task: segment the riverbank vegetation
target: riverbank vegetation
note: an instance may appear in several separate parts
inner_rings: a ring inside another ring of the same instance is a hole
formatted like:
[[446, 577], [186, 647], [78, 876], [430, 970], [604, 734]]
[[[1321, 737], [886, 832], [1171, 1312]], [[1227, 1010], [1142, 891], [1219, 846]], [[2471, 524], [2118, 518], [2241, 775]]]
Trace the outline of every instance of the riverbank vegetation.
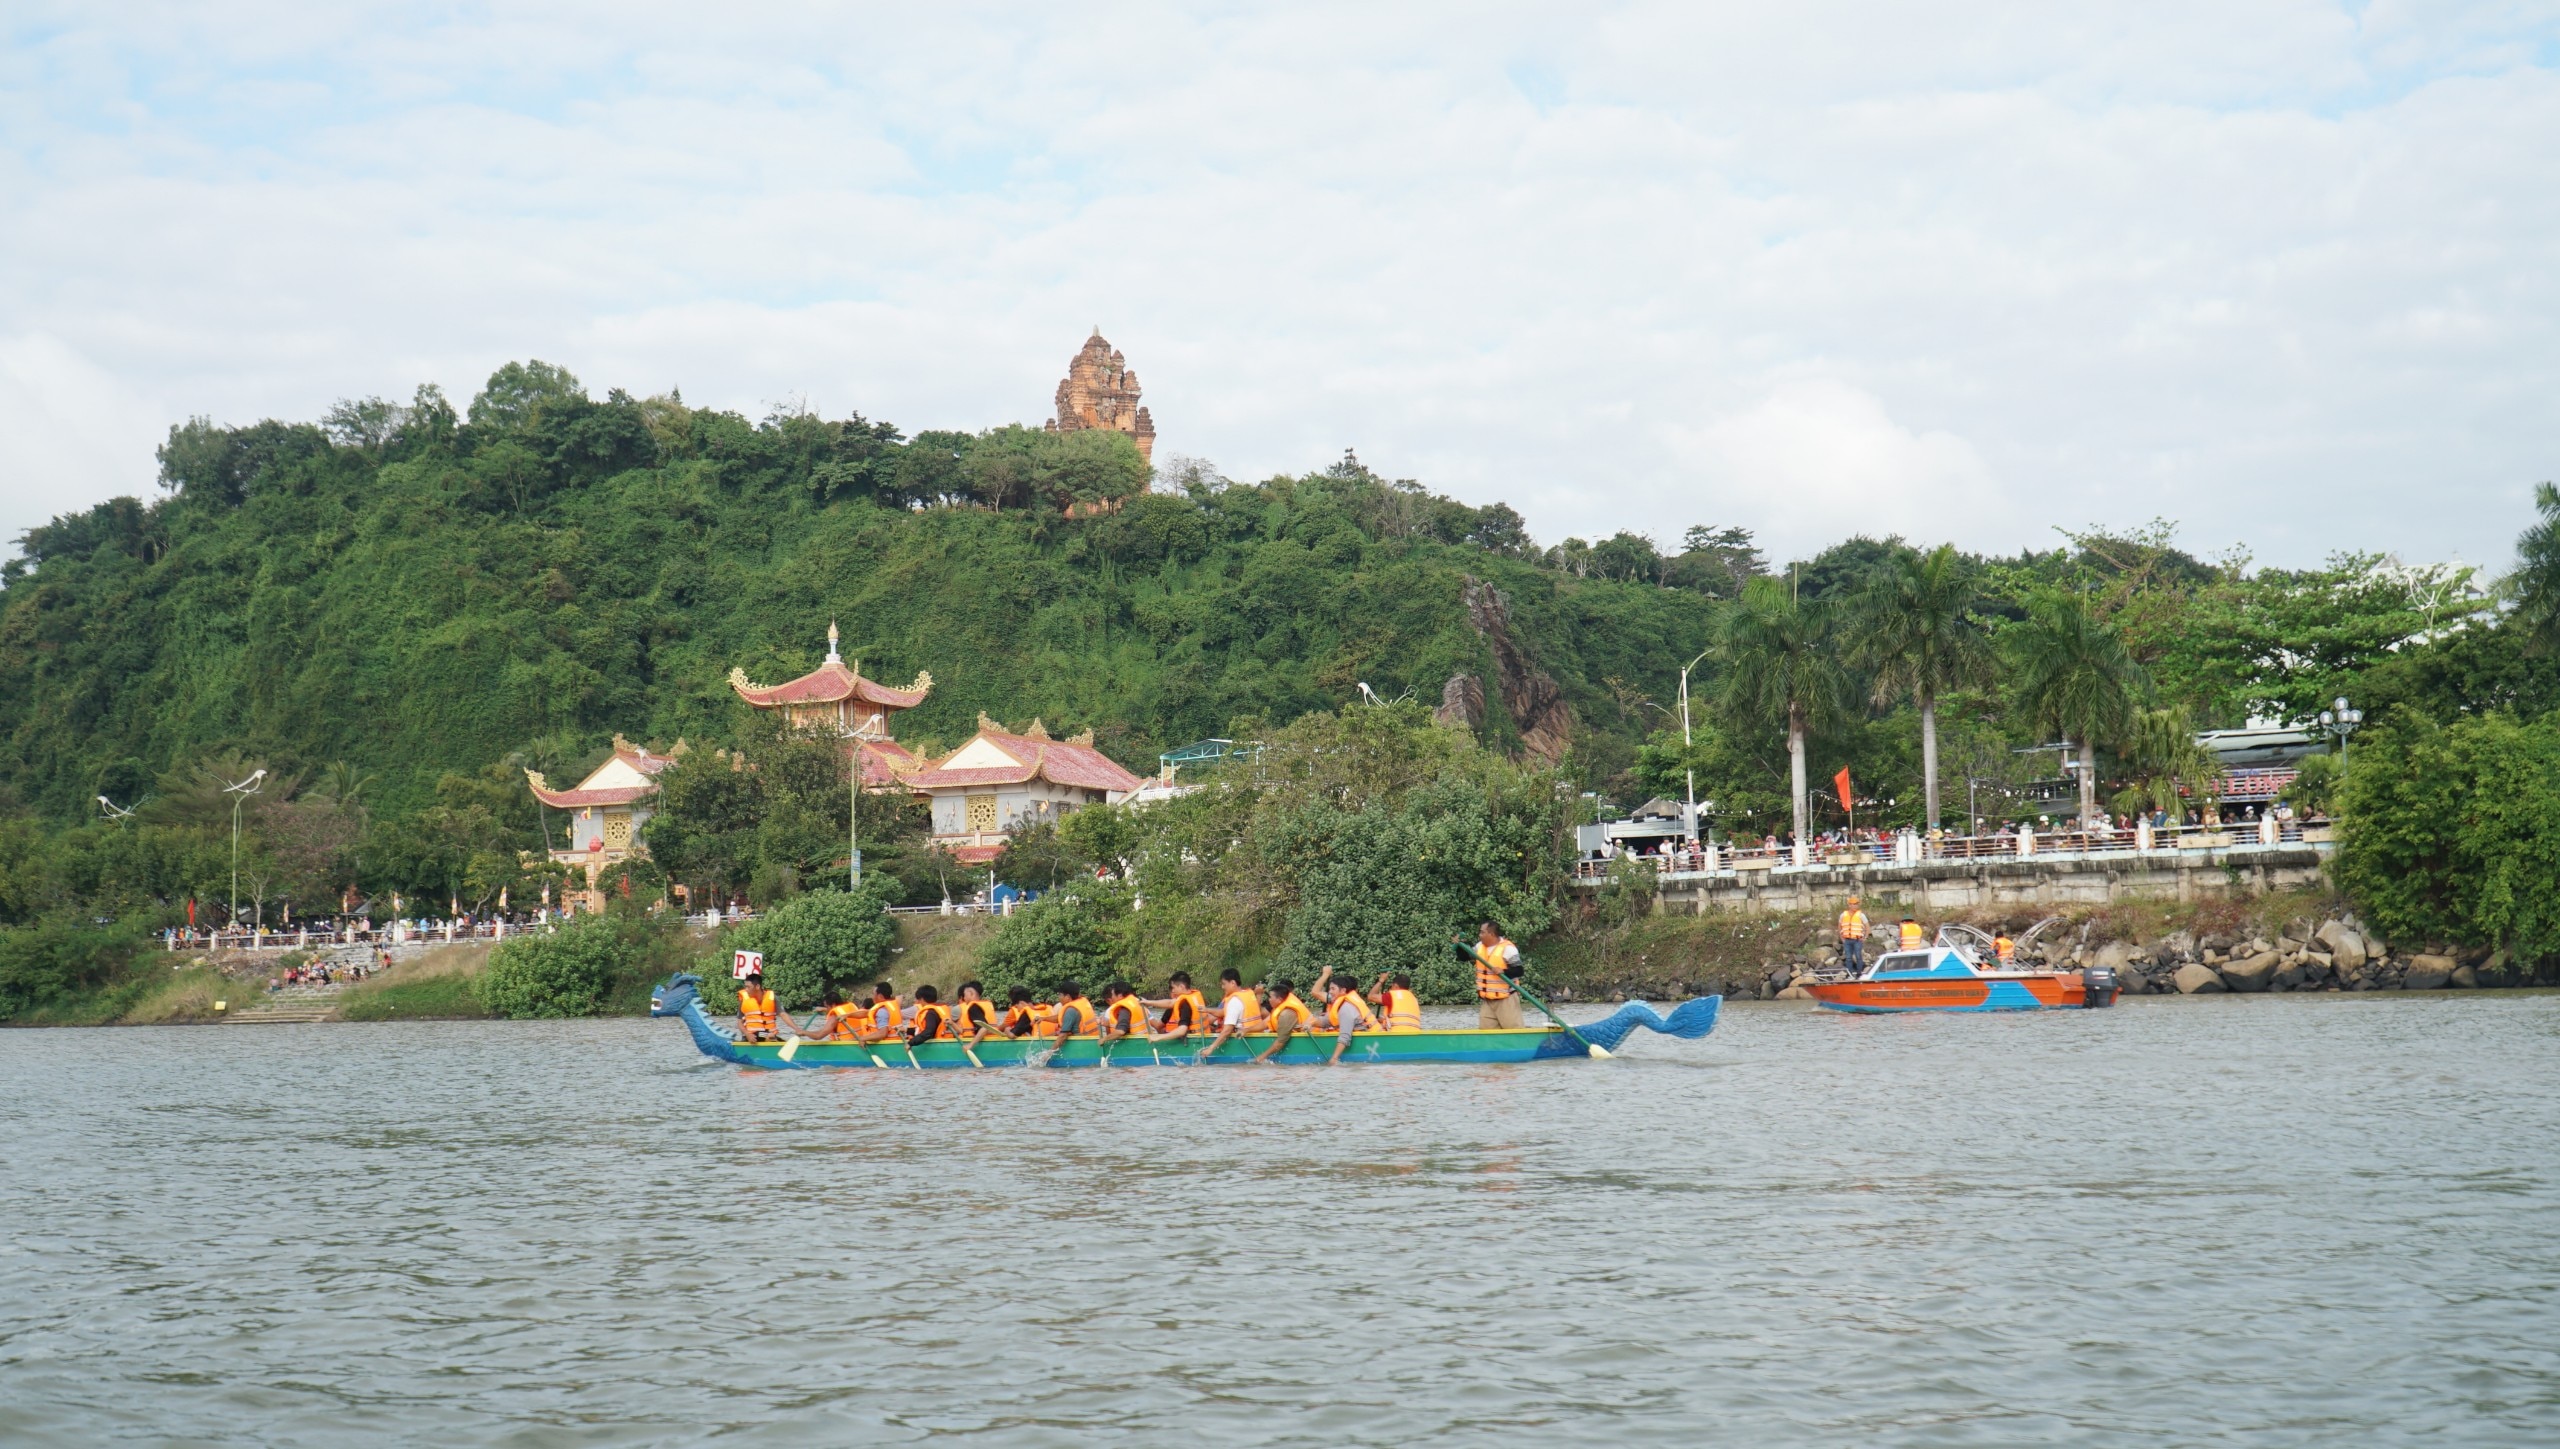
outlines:
[[[735, 897], [774, 907], [840, 880], [851, 825], [831, 745], [782, 735], [734, 699], [727, 671], [784, 679], [813, 664], [828, 620], [872, 675], [937, 681], [900, 733], [922, 752], [958, 743], [984, 714], [1083, 730], [1141, 774], [1164, 749], [1209, 736], [1264, 743], [1259, 762], [1205, 772], [1216, 788], [1145, 811], [1095, 810], [1017, 840], [994, 874], [1049, 898], [990, 932], [977, 965], [994, 981], [1101, 972], [1419, 968], [1434, 995], [1463, 986], [1433, 945], [1467, 916], [1492, 914], [1523, 935], [1566, 917], [1560, 870], [1572, 821], [1695, 789], [1718, 835], [1750, 839], [1848, 822], [1827, 780], [1845, 767], [1861, 827], [2196, 808], [2211, 783], [2192, 731], [2261, 717], [2303, 723], [2340, 695], [2365, 712], [2354, 763], [2310, 771], [2298, 789], [2344, 813], [2342, 881], [2377, 928], [2555, 956], [2560, 929], [2528, 864], [2560, 858], [2560, 822], [2514, 773], [2541, 768], [2560, 693], [2560, 496], [2548, 491], [2503, 598], [2470, 571], [2353, 553], [2297, 570], [2190, 552], [2167, 524], [2082, 532], [2007, 558], [1861, 536], [1779, 565], [1741, 528], [1702, 522], [1669, 548], [1636, 534], [1539, 544], [1505, 505], [1467, 506], [1358, 462], [1242, 484], [1193, 459], [1148, 471], [1124, 437], [1015, 428], [905, 435], [885, 422], [781, 410], [761, 420], [586, 387], [556, 367], [506, 366], [462, 409], [427, 387], [405, 404], [351, 400], [317, 423], [179, 424], [162, 450], [159, 497], [115, 500], [30, 531], [0, 570], [0, 1020], [90, 1018], [154, 984], [136, 961], [149, 932], [177, 923], [523, 907], [560, 883], [541, 855], [562, 824], [524, 789], [525, 769], [574, 780], [620, 735], [689, 752], [667, 776], [649, 864], [612, 883], [617, 900]], [[861, 802], [864, 863], [911, 905], [964, 897], [987, 881], [929, 845], [917, 805], [882, 795]], [[528, 946], [486, 985], [510, 1011], [573, 1010], [628, 997], [630, 976]], [[812, 992], [872, 969], [866, 946], [810, 978]]]

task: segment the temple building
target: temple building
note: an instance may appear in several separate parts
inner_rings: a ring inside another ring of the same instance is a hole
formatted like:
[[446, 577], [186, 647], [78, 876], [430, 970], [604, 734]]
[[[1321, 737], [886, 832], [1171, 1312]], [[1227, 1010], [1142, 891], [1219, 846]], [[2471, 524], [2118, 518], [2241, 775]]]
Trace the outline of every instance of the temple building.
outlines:
[[792, 728], [822, 730], [845, 740], [861, 757], [866, 790], [891, 790], [921, 763], [914, 754], [895, 742], [889, 730], [894, 715], [922, 704], [934, 686], [930, 673], [921, 673], [903, 690], [867, 678], [840, 658], [838, 628], [831, 622], [827, 633], [828, 653], [814, 671], [774, 687], [753, 683], [741, 668], [732, 668], [727, 680], [740, 698], [760, 711], [782, 710]]
[[550, 849], [547, 858], [584, 875], [584, 891], [571, 891], [562, 904], [600, 911], [604, 903], [597, 885], [600, 873], [614, 863], [648, 856], [641, 831], [652, 812], [647, 802], [659, 789], [656, 778], [688, 748], [682, 740], [661, 756], [615, 735], [612, 755], [571, 790], [553, 790], [541, 772], [526, 770], [529, 789], [543, 805], [570, 813], [564, 832], [566, 847]]
[[1056, 416], [1044, 426], [1051, 431], [1111, 430], [1131, 435], [1143, 459], [1151, 461], [1156, 432], [1149, 410], [1139, 404], [1141, 390], [1137, 374], [1127, 368], [1122, 354], [1110, 346], [1097, 327], [1072, 361], [1056, 392]]
[[989, 861], [1002, 851], [1008, 834], [1023, 826], [1060, 819], [1089, 804], [1117, 803], [1142, 786], [1141, 779], [1095, 748], [1090, 731], [1063, 741], [1052, 739], [1038, 719], [1017, 735], [981, 713], [977, 734], [951, 754], [906, 776], [907, 786], [932, 799], [932, 841], [972, 865]]

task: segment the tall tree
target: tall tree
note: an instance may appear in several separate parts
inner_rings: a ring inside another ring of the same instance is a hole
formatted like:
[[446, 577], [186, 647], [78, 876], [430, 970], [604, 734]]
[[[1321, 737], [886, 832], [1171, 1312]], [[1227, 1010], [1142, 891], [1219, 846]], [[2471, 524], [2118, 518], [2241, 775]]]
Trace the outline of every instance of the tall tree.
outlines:
[[1875, 700], [1880, 704], [1907, 691], [1915, 698], [1920, 713], [1926, 823], [1936, 831], [1940, 818], [1937, 704], [1943, 692], [1986, 680], [1991, 672], [1991, 653], [1982, 630], [1971, 613], [1977, 591], [1970, 569], [1950, 544], [1927, 553], [1903, 549], [1877, 574], [1858, 602], [1859, 654], [1875, 672]]
[[2099, 743], [2119, 737], [2132, 720], [2141, 673], [2114, 630], [2096, 617], [2080, 594], [2054, 591], [2029, 601], [2027, 620], [2007, 630], [2020, 706], [2036, 723], [2056, 729], [2079, 753], [2080, 817], [2085, 828], [2095, 817], [2095, 752]]
[[2560, 488], [2548, 481], [2536, 484], [2535, 503], [2539, 517], [2517, 540], [2518, 567], [2506, 582], [2517, 600], [2517, 612], [2535, 652], [2551, 652], [2560, 641]]
[[1718, 647], [1725, 667], [1721, 703], [1739, 719], [1761, 723], [1783, 723], [1788, 738], [1794, 841], [1803, 843], [1809, 837], [1806, 742], [1809, 732], [1835, 724], [1846, 714], [1847, 679], [1834, 647], [1831, 610], [1820, 601], [1803, 601], [1786, 582], [1766, 577], [1752, 579], [1724, 620]]

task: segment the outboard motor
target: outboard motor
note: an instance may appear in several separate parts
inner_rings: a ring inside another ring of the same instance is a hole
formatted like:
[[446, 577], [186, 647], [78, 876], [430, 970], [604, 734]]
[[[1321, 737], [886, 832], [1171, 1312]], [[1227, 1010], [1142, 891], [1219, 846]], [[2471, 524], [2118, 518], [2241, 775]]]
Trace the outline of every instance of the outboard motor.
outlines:
[[2101, 966], [2083, 968], [2084, 1008], [2100, 1008], [2112, 1006], [2119, 996], [2120, 986], [2113, 968]]

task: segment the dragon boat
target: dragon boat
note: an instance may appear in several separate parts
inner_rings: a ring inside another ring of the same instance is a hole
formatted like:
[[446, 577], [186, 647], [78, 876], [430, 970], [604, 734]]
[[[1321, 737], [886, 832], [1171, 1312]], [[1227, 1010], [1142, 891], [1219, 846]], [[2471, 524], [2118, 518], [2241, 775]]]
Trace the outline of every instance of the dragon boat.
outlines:
[[[1928, 947], [1883, 953], [1856, 974], [1812, 981], [1806, 988], [1821, 1007], [1846, 1013], [1876, 1014], [1921, 1011], [1981, 1012], [2109, 1007], [2120, 991], [2114, 972], [2107, 967], [2067, 970], [2018, 968], [1999, 962], [1992, 939], [1974, 928], [1952, 924], [1942, 927], [1935, 942]], [[2020, 937], [2022, 946], [2056, 918], [2049, 918]]]
[[[1077, 1068], [1244, 1064], [1272, 1044], [1268, 1032], [1231, 1038], [1204, 1060], [1197, 1047], [1178, 1042], [1154, 1046], [1142, 1038], [1125, 1038], [1106, 1044], [1093, 1037], [1053, 1038], [990, 1037], [971, 1045], [952, 1038], [909, 1044], [806, 1039], [780, 1042], [747, 1042], [713, 1023], [701, 1004], [696, 976], [678, 973], [655, 990], [651, 1015], [681, 1019], [702, 1055], [738, 1066], [763, 1069], [831, 1068], [962, 1069], [1029, 1066]], [[1343, 1058], [1344, 1063], [1516, 1063], [1584, 1058], [1592, 1046], [1612, 1052], [1640, 1027], [1681, 1039], [1703, 1038], [1714, 1028], [1722, 998], [1711, 995], [1683, 1002], [1665, 1016], [1644, 1003], [1627, 1003], [1602, 1020], [1572, 1028], [1462, 1029], [1358, 1033]], [[1337, 1035], [1325, 1029], [1293, 1036], [1273, 1062], [1322, 1065], [1331, 1057]]]

